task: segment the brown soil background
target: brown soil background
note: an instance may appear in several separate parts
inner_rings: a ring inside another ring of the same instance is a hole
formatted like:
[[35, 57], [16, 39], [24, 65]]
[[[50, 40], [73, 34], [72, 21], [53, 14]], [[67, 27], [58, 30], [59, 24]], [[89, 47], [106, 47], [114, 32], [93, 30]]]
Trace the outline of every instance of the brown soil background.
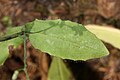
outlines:
[[[16, 26], [21, 25], [27, 22], [32, 21], [37, 18], [38, 19], [57, 19], [59, 18], [65, 20], [69, 20], [80, 23], [85, 24], [94, 24], [105, 25], [116, 28], [120, 29], [120, 0], [0, 0], [0, 31], [3, 31], [10, 25]], [[75, 78], [75, 80], [120, 80], [120, 50], [116, 48], [109, 44], [105, 43], [106, 47], [110, 50], [110, 55], [104, 57], [99, 59], [95, 59], [89, 60], [85, 62], [81, 61], [76, 61], [76, 62], [68, 60], [64, 60], [65, 62], [71, 70], [73, 75]], [[51, 61], [52, 58], [47, 54], [37, 50], [33, 48], [29, 41], [28, 40], [27, 46], [28, 60], [27, 58], [28, 69], [27, 69], [31, 80], [47, 80], [47, 76], [49, 68]], [[14, 71], [15, 70], [23, 67], [23, 45], [20, 45], [17, 49], [13, 49], [13, 45], [9, 47], [10, 51], [10, 56], [6, 61], [4, 65], [0, 67], [0, 80], [11, 80], [11, 77]], [[20, 72], [17, 80], [26, 80], [24, 72]], [[9, 16], [10, 20], [8, 21], [4, 21], [3, 19], [5, 16]]]

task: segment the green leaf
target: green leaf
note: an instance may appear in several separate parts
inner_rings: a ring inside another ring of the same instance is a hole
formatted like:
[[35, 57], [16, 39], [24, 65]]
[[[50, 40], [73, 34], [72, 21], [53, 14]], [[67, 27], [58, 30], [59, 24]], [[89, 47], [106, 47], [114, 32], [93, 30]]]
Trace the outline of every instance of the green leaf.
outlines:
[[29, 33], [34, 24], [34, 20], [33, 22], [26, 23], [25, 26], [25, 31]]
[[30, 41], [34, 47], [50, 54], [54, 56], [56, 56], [64, 59], [81, 60], [85, 60], [94, 58], [98, 58], [103, 56], [108, 55], [109, 52], [108, 51], [102, 42], [93, 34], [86, 29], [83, 25], [73, 22], [69, 21], [53, 20], [36, 20], [35, 19], [34, 24], [30, 32], [35, 34], [30, 34], [29, 38], [30, 40]]
[[48, 75], [48, 80], [72, 80], [72, 76], [70, 71], [69, 70], [66, 66], [64, 62], [63, 63], [62, 59], [54, 57], [49, 70]]
[[1, 42], [0, 43], [0, 65], [2, 65], [8, 57], [9, 55], [9, 51], [8, 46], [13, 45], [14, 45], [15, 48], [24, 41], [23, 40], [21, 37], [19, 37], [9, 40]]
[[115, 47], [120, 49], [120, 30], [113, 28], [101, 26], [95, 25], [86, 25], [86, 28], [93, 33], [99, 38], [104, 41], [111, 44]]
[[[0, 65], [2, 65], [8, 57], [9, 55], [9, 51], [8, 47], [11, 45], [15, 46], [13, 47], [15, 48], [20, 45], [23, 41], [23, 38], [22, 37], [19, 37], [15, 38], [8, 40], [0, 42]], [[11, 28], [7, 29], [7, 31], [5, 35], [4, 36], [0, 36], [0, 40], [2, 38], [9, 37], [10, 37], [10, 36], [20, 32], [22, 28], [23, 27], [14, 27], [16, 28]], [[18, 35], [19, 34], [17, 34], [17, 35]]]
[[19, 26], [17, 27], [7, 28], [6, 32], [4, 36], [7, 36], [15, 34], [21, 32], [21, 31], [24, 26]]
[[[20, 32], [21, 34], [21, 32], [25, 27], [24, 25], [22, 25], [24, 26], [20, 26], [12, 28], [7, 28], [6, 33], [4, 35], [0, 36], [0, 40], [3, 40], [4, 38], [4, 41], [0, 42], [0, 56], [1, 54], [0, 59], [0, 65], [2, 65], [8, 57], [9, 55], [9, 51], [8, 47], [11, 45], [12, 45], [16, 48], [18, 46], [23, 42], [23, 37], [22, 39]], [[24, 24], [29, 27], [26, 27], [26, 31], [27, 32], [29, 32], [33, 24], [33, 22], [31, 22], [26, 24]], [[11, 38], [13, 38], [9, 40], [5, 40], [5, 39], [9, 38], [7, 39]]]

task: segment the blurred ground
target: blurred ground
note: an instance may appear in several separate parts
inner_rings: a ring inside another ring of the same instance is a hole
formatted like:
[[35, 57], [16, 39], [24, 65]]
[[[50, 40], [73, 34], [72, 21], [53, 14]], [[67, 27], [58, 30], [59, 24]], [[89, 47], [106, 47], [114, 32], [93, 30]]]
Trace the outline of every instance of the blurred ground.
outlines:
[[[37, 18], [38, 19], [57, 19], [59, 18], [65, 20], [69, 20], [80, 23], [85, 24], [92, 24], [107, 25], [120, 29], [120, 0], [0, 0], [0, 31], [2, 31], [7, 27], [21, 25], [27, 22], [32, 21]], [[112, 45], [105, 43], [111, 54], [110, 55], [103, 58], [99, 59], [88, 60], [87, 62], [78, 61], [76, 62], [68, 60], [64, 61], [69, 66], [72, 71], [74, 76], [75, 76], [76, 80], [120, 80], [120, 50], [113, 47]], [[29, 57], [27, 61], [28, 67], [28, 71], [30, 75], [31, 80], [46, 80], [47, 78], [47, 74], [49, 67], [51, 59], [50, 56], [34, 49], [28, 41], [27, 47], [28, 45], [28, 53]], [[22, 45], [17, 49], [13, 49], [11, 45], [10, 49], [11, 57], [7, 59], [7, 60], [4, 66], [0, 67], [0, 80], [10, 80], [14, 70], [18, 69], [22, 67], [23, 67], [23, 50], [22, 52], [23, 45]], [[25, 76], [23, 72], [20, 72], [19, 77], [18, 75], [18, 80], [25, 80]], [[15, 54], [19, 52], [20, 54]]]

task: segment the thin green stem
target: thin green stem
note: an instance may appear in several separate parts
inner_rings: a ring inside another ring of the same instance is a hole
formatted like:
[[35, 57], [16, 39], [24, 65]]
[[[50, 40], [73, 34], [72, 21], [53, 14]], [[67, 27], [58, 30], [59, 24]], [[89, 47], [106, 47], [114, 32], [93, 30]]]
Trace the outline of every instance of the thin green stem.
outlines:
[[24, 71], [26, 75], [26, 79], [29, 80], [30, 80], [29, 77], [27, 70], [27, 46], [26, 45], [27, 41], [27, 37], [25, 31], [23, 37], [24, 35]]

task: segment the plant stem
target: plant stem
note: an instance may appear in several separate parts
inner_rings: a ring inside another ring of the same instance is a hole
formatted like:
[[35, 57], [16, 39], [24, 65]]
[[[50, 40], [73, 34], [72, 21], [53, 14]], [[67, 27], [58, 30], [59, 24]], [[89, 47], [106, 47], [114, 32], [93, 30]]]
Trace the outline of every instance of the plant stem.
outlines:
[[27, 39], [27, 37], [25, 31], [23, 37], [24, 35], [24, 71], [26, 75], [26, 79], [29, 80], [30, 80], [29, 77], [27, 70], [27, 47], [26, 49], [27, 45], [26, 47]]

